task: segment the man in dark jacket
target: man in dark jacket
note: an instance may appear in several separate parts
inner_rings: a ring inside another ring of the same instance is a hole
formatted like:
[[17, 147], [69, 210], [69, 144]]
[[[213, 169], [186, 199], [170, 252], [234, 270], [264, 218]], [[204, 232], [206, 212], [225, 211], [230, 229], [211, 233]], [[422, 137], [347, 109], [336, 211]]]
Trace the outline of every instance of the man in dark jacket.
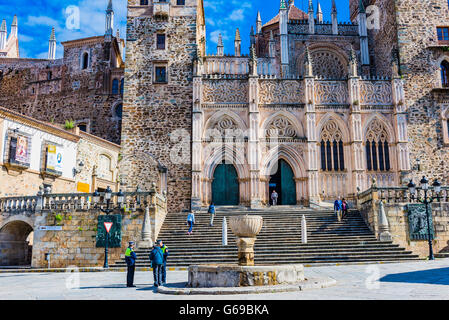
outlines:
[[130, 241], [132, 242], [129, 242], [129, 246], [126, 251], [125, 256], [125, 260], [127, 264], [127, 287], [137, 287], [133, 284], [134, 280], [135, 266], [135, 262], [137, 258], [136, 254], [134, 251], [134, 242]]
[[164, 245], [162, 240], [157, 240], [158, 244], [161, 249], [163, 253], [163, 257], [164, 259], [162, 267], [162, 284], [165, 284], [166, 282], [166, 272], [167, 258], [169, 254], [168, 248], [165, 244]]
[[149, 257], [152, 263], [153, 272], [154, 280], [154, 286], [157, 287], [161, 285], [162, 283], [162, 267], [164, 259], [163, 254], [163, 253], [157, 242], [154, 245]]

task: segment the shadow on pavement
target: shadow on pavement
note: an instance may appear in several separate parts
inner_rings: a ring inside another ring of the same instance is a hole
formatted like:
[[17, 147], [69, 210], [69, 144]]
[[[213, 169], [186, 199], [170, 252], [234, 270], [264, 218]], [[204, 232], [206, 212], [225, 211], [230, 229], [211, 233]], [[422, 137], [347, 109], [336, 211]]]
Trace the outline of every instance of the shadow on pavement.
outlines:
[[449, 268], [444, 268], [426, 270], [409, 272], [404, 273], [392, 274], [387, 275], [379, 279], [379, 281], [384, 282], [398, 282], [415, 283], [430, 284], [449, 285]]
[[127, 288], [126, 284], [122, 285], [118, 284], [113, 284], [111, 285], [96, 286], [86, 287], [81, 287], [78, 289], [99, 289], [120, 288]]

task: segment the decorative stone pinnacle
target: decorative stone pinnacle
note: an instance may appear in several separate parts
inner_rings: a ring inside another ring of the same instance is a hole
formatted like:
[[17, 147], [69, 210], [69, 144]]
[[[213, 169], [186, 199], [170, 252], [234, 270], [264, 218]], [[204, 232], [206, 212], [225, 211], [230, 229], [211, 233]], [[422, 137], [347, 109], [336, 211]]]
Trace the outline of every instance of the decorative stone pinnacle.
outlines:
[[240, 32], [238, 27], [236, 30], [235, 37], [235, 41], [241, 41]]
[[286, 10], [287, 8], [287, 6], [285, 0], [281, 0], [280, 7], [281, 10]]
[[6, 32], [7, 30], [6, 24], [6, 20], [3, 20], [1, 25], [0, 30], [2, 32]]
[[12, 23], [12, 27], [17, 27], [18, 24], [17, 19], [17, 15], [14, 15], [13, 22]]
[[335, 1], [336, 0], [332, 0], [332, 11], [330, 12], [335, 13], [337, 13], [337, 9]]
[[55, 32], [55, 28], [53, 27], [51, 32], [50, 41], [56, 41]]
[[260, 13], [260, 11], [258, 11], [257, 18], [257, 22], [261, 22], [262, 21]]
[[113, 10], [112, 0], [109, 0], [108, 7], [107, 8], [107, 12], [112, 12]]
[[365, 8], [363, 2], [363, 0], [359, 0], [359, 13], [366, 13]]
[[314, 12], [313, 4], [312, 0], [309, 0], [309, 10], [308, 8], [309, 12]]

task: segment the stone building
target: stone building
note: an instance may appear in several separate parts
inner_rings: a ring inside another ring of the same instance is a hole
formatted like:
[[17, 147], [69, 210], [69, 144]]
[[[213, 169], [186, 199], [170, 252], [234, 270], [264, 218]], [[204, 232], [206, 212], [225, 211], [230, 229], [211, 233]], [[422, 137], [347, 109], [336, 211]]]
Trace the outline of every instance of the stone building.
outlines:
[[[269, 204], [272, 190], [277, 190], [280, 204], [305, 204], [339, 196], [350, 197], [359, 189], [365, 190], [376, 177], [378, 185], [393, 186], [402, 184], [410, 169], [407, 128], [407, 103], [404, 98], [403, 82], [396, 72], [379, 76], [371, 65], [366, 11], [362, 10], [357, 14], [357, 22], [342, 23], [338, 21], [336, 6], [332, 1], [332, 22], [323, 22], [321, 6], [315, 10], [310, 0], [307, 14], [295, 7], [294, 2], [281, 1], [278, 15], [264, 24], [259, 13], [256, 22], [256, 29], [251, 31], [251, 55], [241, 55], [241, 36], [237, 28], [233, 55], [226, 53], [220, 36], [215, 55], [205, 55], [204, 18], [202, 1], [145, 1], [129, 0], [128, 5], [127, 66], [122, 139], [124, 156], [123, 174], [131, 189], [138, 183], [144, 184], [162, 177], [166, 183], [171, 211], [200, 207], [212, 202], [221, 205], [243, 205], [257, 207]], [[151, 163], [136, 159], [133, 155], [147, 150], [155, 160]], [[390, 59], [388, 69], [397, 70], [397, 61]]]
[[40, 121], [7, 109], [0, 107], [0, 197], [36, 196], [39, 192], [56, 194], [69, 193], [90, 193], [96, 190], [103, 191], [109, 186], [114, 192], [118, 192], [118, 180], [117, 182], [120, 146], [82, 131], [78, 127], [68, 131], [62, 126]]
[[356, 20], [361, 8], [371, 15], [379, 14], [380, 23], [377, 28], [370, 28], [368, 34], [372, 69], [381, 75], [392, 76], [392, 71], [389, 65], [392, 58], [398, 58], [398, 73], [404, 81], [404, 98], [407, 108], [407, 125], [412, 174], [416, 184], [424, 174], [432, 180], [437, 177], [446, 186], [449, 181], [449, 128], [448, 124], [449, 114], [449, 83], [448, 79], [449, 61], [449, 3], [445, 0], [404, 1], [390, 0], [364, 0], [361, 7], [359, 0], [350, 0], [351, 20]]
[[19, 41], [17, 37], [18, 27], [18, 19], [14, 16], [9, 37], [7, 31], [6, 20], [2, 22], [0, 29], [0, 105], [23, 114], [45, 121], [54, 121], [58, 123], [63, 123], [67, 120], [73, 120], [80, 129], [116, 143], [120, 141], [124, 69], [123, 52], [125, 43], [118, 33], [114, 35], [114, 30], [112, 1], [109, 2], [106, 12], [106, 29], [104, 35], [63, 42], [64, 51], [63, 58], [56, 59], [56, 36], [54, 28], [50, 35], [47, 59], [33, 59], [19, 57]]

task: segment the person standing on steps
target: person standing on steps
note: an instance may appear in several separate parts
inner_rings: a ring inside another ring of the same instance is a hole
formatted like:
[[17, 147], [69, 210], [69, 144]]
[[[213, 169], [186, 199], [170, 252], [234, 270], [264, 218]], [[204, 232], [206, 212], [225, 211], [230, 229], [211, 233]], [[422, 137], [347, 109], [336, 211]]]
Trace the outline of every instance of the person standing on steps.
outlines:
[[272, 194], [271, 195], [272, 205], [275, 206], [277, 205], [278, 196], [278, 192], [277, 194], [276, 190], [273, 190]]
[[215, 215], [215, 207], [214, 203], [210, 203], [212, 204], [209, 206], [208, 212], [210, 215], [210, 225], [212, 228], [213, 224]]
[[189, 229], [187, 233], [189, 235], [191, 235], [193, 230], [193, 227], [195, 223], [195, 216], [193, 212], [193, 211], [189, 213], [187, 217], [187, 222], [189, 226]]
[[127, 264], [127, 287], [137, 287], [133, 284], [134, 280], [135, 266], [135, 262], [137, 258], [136, 254], [134, 251], [134, 242], [130, 241], [127, 249], [125, 253], [125, 260]]
[[342, 219], [344, 219], [347, 215], [349, 206], [346, 200], [343, 197], [342, 202]]
[[155, 243], [149, 257], [151, 261], [151, 265], [153, 269], [154, 284], [155, 288], [162, 285], [162, 268], [164, 257], [163, 259], [163, 254], [162, 250], [159, 245], [157, 241]]
[[334, 212], [336, 215], [339, 222], [341, 221], [342, 202], [342, 201], [339, 196], [338, 199], [335, 200], [334, 205]]
[[163, 253], [163, 257], [162, 274], [162, 283], [163, 285], [166, 284], [166, 272], [167, 258], [169, 254], [168, 248], [165, 244], [164, 245], [162, 240], [157, 240], [158, 243]]

